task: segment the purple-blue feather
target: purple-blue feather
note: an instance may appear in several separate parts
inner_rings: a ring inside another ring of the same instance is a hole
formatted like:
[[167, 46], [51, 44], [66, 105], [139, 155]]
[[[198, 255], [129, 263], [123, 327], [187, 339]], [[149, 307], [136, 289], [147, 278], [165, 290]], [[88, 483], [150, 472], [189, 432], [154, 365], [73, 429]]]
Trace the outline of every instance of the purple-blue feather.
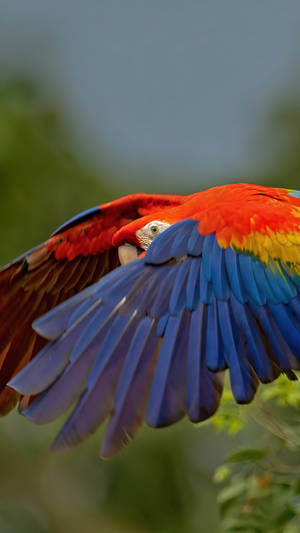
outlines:
[[220, 331], [217, 303], [215, 298], [209, 306], [205, 309], [206, 315], [205, 329], [206, 331], [205, 354], [206, 364], [209, 369], [213, 371], [223, 370], [227, 368], [227, 364], [224, 355], [224, 348]]
[[252, 316], [246, 303], [244, 306], [232, 296], [230, 301], [233, 319], [241, 332], [245, 335], [247, 341], [248, 353], [249, 359], [254, 369], [260, 380], [264, 383], [272, 381], [277, 377], [278, 373], [276, 373], [274, 366], [266, 351], [265, 346]]
[[182, 312], [177, 316], [170, 316], [167, 325], [162, 342], [155, 373], [151, 389], [146, 416], [146, 420], [147, 424], [153, 427], [162, 427], [180, 419], [185, 413], [186, 405], [185, 401], [186, 387], [186, 358], [185, 351], [188, 339], [189, 321], [189, 314], [186, 312]]
[[238, 403], [249, 403], [252, 399], [257, 386], [257, 381], [253, 375], [245, 350], [244, 338], [240, 331], [238, 331], [235, 323], [232, 317], [230, 306], [228, 302], [222, 301], [218, 301], [218, 308], [219, 322], [225, 353], [225, 358], [229, 368], [231, 386], [234, 397]]
[[113, 455], [128, 442], [129, 438], [133, 438], [143, 422], [155, 365], [156, 359], [156, 349], [158, 342], [158, 337], [156, 332], [154, 320], [146, 316], [139, 324], [129, 347], [120, 376], [115, 394], [114, 409], [109, 421], [104, 439], [102, 445], [101, 452], [102, 456], [107, 457]]
[[187, 409], [190, 420], [194, 422], [199, 422], [208, 418], [216, 411], [220, 401], [222, 390], [222, 379], [220, 374], [211, 372], [207, 367], [205, 356], [206, 332], [206, 306], [202, 304], [193, 312], [191, 318], [187, 360]]

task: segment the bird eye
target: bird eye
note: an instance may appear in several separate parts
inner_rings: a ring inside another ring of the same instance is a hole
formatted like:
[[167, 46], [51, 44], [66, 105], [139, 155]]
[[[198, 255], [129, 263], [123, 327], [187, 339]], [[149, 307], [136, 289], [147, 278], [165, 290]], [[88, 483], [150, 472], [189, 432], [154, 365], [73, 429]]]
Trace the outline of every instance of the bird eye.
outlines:
[[154, 237], [155, 236], [159, 233], [159, 229], [157, 225], [152, 225], [150, 228], [151, 233]]

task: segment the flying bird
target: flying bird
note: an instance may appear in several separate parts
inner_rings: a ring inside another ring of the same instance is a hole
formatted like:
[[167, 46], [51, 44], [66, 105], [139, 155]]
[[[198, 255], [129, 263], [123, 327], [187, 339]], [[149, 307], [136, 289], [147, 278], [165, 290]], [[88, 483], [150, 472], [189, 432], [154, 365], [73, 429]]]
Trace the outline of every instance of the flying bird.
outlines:
[[187, 415], [192, 422], [200, 422], [212, 416], [218, 408], [223, 388], [224, 373], [228, 368], [233, 396], [241, 404], [251, 402], [260, 383], [273, 382], [282, 372], [291, 380], [297, 379], [295, 372], [300, 366], [300, 191], [240, 183], [217, 187], [186, 196], [171, 195], [133, 194], [88, 210], [65, 223], [44, 243], [22, 255], [0, 271], [0, 414], [4, 416], [18, 403], [20, 412], [38, 425], [54, 420], [73, 405], [73, 410], [54, 442], [53, 449], [65, 449], [84, 441], [105, 419], [109, 418], [101, 450], [102, 457], [112, 457], [132, 439], [144, 422], [153, 427], [167, 426]]

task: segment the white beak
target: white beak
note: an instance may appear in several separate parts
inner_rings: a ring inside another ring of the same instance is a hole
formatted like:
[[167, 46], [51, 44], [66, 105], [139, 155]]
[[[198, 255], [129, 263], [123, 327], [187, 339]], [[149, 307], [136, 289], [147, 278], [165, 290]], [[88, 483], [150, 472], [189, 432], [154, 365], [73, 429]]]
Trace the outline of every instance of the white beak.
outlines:
[[118, 247], [118, 254], [121, 265], [127, 264], [128, 263], [138, 258], [138, 252], [137, 247], [132, 245], [128, 243], [125, 244]]

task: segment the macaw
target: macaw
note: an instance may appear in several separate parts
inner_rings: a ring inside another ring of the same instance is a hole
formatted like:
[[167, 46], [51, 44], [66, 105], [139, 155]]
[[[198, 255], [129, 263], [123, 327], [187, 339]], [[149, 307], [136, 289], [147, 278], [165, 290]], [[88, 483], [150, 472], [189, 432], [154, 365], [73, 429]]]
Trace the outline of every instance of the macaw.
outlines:
[[218, 408], [222, 394], [224, 371], [228, 368], [233, 396], [241, 404], [251, 403], [260, 382], [270, 383], [283, 373], [291, 380], [297, 379], [295, 372], [300, 366], [300, 191], [237, 183], [213, 188], [187, 196], [140, 194], [132, 194], [84, 212], [60, 227], [46, 242], [24, 254], [0, 271], [0, 413], [5, 416], [18, 402], [20, 411], [37, 424], [51, 422], [73, 405], [73, 410], [54, 442], [53, 449], [65, 449], [84, 441], [105, 419], [109, 419], [101, 451], [103, 457], [111, 457], [121, 450], [135, 435], [144, 421], [151, 427], [165, 427], [187, 415], [192, 422], [200, 422], [212, 416]]

